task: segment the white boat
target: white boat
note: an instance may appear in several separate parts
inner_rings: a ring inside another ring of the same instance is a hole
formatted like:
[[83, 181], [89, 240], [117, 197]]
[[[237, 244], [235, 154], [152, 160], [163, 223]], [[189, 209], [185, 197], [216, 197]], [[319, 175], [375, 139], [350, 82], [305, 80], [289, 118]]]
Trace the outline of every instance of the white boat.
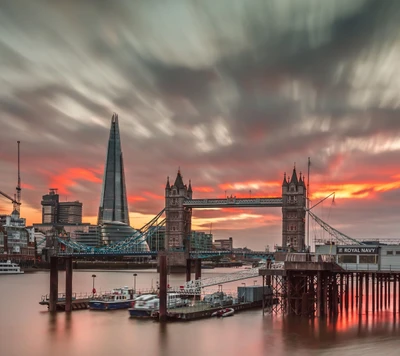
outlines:
[[129, 313], [131, 317], [150, 317], [153, 311], [158, 310], [159, 306], [159, 300], [157, 295], [153, 294], [148, 294], [146, 295], [142, 295], [137, 298], [131, 303], [132, 307], [128, 309]]
[[234, 313], [234, 309], [232, 308], [223, 308], [225, 309], [221, 309], [211, 314], [212, 317], [216, 316], [219, 317], [225, 317], [232, 316]]
[[13, 263], [9, 260], [6, 262], [0, 262], [0, 275], [3, 274], [23, 274], [24, 272], [25, 271], [21, 271], [19, 266], [15, 263]]
[[[136, 298], [132, 304], [132, 308], [129, 309], [129, 313], [131, 317], [150, 317], [154, 311], [155, 312], [159, 310], [159, 299], [158, 295], [143, 295], [143, 296]], [[189, 301], [181, 298], [181, 295], [177, 293], [167, 293], [167, 308], [169, 309], [183, 307], [188, 305]]]

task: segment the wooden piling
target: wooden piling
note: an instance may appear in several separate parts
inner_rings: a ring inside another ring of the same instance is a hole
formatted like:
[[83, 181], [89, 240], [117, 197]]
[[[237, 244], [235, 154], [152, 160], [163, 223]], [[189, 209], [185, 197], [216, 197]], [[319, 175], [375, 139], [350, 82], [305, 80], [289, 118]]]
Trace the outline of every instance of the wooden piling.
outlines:
[[323, 274], [322, 275], [322, 300], [321, 300], [323, 316], [327, 316], [328, 312], [328, 305], [327, 301], [328, 295], [328, 277], [325, 273]]
[[397, 274], [393, 274], [393, 311], [394, 317], [396, 317], [396, 313], [397, 299]]
[[344, 297], [343, 299], [344, 289], [343, 275], [341, 272], [340, 277], [340, 297], [339, 301], [340, 305], [340, 309], [341, 315], [343, 312], [343, 307]]
[[317, 273], [317, 290], [316, 307], [317, 317], [321, 317], [323, 316], [322, 301], [322, 273], [323, 272], [319, 271]]
[[195, 262], [195, 280], [201, 279], [201, 259], [196, 259]]
[[349, 292], [350, 294], [349, 285], [349, 276], [348, 272], [345, 277], [345, 309], [347, 314], [349, 307]]
[[380, 298], [379, 296], [380, 300], [380, 310], [383, 310], [383, 300], [384, 296], [383, 289], [383, 277], [382, 273], [379, 277], [380, 281], [380, 292], [379, 290]]
[[191, 261], [192, 263], [191, 259], [187, 259], [186, 262], [186, 282], [189, 282], [191, 279]]
[[366, 273], [365, 276], [365, 311], [367, 316], [368, 316], [369, 306], [369, 273]]
[[356, 289], [356, 296], [355, 300], [356, 308], [358, 307], [359, 303], [359, 287], [360, 277], [360, 273], [356, 273], [355, 277]]
[[375, 290], [376, 286], [375, 285], [375, 279], [376, 273], [372, 273], [371, 280], [371, 285], [372, 301], [371, 300], [372, 308], [372, 313], [376, 312], [375, 311]]
[[364, 274], [360, 273], [357, 275], [359, 276], [358, 281], [358, 287], [359, 285], [358, 294], [358, 307], [359, 315], [363, 314], [362, 313], [363, 291], [363, 275]]
[[376, 311], [379, 311], [380, 303], [380, 275], [378, 274], [376, 274]]
[[67, 257], [65, 261], [66, 266], [65, 293], [66, 294], [65, 299], [66, 297], [65, 311], [68, 312], [72, 311], [72, 286], [73, 268], [73, 264], [72, 257]]
[[58, 257], [53, 255], [50, 259], [50, 280], [49, 311], [51, 312], [55, 312], [57, 308], [58, 294]]
[[384, 304], [386, 310], [388, 306], [388, 292], [387, 294], [388, 286], [387, 276], [386, 274], [383, 276], [384, 280]]
[[350, 278], [351, 276], [351, 308], [353, 311], [354, 303], [354, 274], [352, 271]]
[[159, 294], [159, 320], [162, 321], [166, 321], [167, 319], [167, 256], [164, 254], [160, 254], [159, 257], [159, 279], [160, 277], [159, 284], [160, 291]]

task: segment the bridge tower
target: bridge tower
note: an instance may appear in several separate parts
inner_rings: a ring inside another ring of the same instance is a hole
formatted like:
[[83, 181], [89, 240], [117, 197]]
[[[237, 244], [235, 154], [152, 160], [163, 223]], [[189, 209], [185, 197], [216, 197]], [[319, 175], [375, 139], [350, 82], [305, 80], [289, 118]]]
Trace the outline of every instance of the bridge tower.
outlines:
[[189, 257], [190, 249], [191, 221], [192, 209], [184, 206], [184, 201], [188, 199], [192, 199], [192, 189], [190, 180], [189, 182], [189, 186], [183, 183], [183, 178], [179, 169], [173, 185], [170, 185], [169, 178], [167, 180], [165, 191], [165, 203], [166, 225], [165, 250], [173, 252], [175, 253], [169, 255], [169, 264], [175, 266], [186, 266], [186, 261]]
[[295, 251], [299, 252], [304, 251], [305, 245], [305, 237], [306, 195], [306, 186], [301, 171], [299, 177], [297, 176], [296, 167], [293, 168], [292, 176], [287, 178], [285, 172], [282, 187], [282, 246], [293, 249]]

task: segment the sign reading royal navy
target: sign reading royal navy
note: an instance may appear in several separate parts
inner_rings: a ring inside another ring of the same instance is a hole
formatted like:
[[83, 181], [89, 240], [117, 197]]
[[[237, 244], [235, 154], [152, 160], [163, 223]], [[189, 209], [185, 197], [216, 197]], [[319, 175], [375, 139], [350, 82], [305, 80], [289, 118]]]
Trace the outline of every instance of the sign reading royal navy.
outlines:
[[337, 254], [378, 254], [378, 247], [365, 247], [358, 246], [354, 247], [337, 247]]

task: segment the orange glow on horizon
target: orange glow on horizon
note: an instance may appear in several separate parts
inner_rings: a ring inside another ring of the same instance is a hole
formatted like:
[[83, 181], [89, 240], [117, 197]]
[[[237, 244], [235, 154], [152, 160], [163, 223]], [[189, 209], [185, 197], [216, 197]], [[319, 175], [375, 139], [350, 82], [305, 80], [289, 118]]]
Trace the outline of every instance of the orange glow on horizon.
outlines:
[[193, 191], [196, 192], [206, 192], [204, 193], [210, 192], [214, 192], [214, 188], [207, 186], [202, 186], [196, 187], [197, 186], [193, 187]]
[[142, 196], [136, 195], [138, 196], [134, 195], [129, 195], [128, 198], [128, 202], [133, 202], [144, 201], [148, 201], [148, 199]]
[[50, 177], [50, 187], [58, 188], [59, 194], [69, 194], [68, 188], [76, 186], [78, 183], [78, 181], [87, 181], [92, 183], [96, 183], [100, 184], [102, 181], [98, 174], [97, 170], [90, 170], [85, 168], [77, 167], [69, 168], [61, 173]]
[[156, 200], [164, 200], [165, 198], [166, 197], [147, 191], [145, 191], [144, 194], [150, 198]]
[[276, 188], [281, 186], [281, 183], [276, 181], [272, 181], [268, 182], [264, 181], [249, 181], [245, 182], [225, 183], [217, 185], [219, 188], [226, 191], [228, 190], [232, 190], [237, 191], [244, 190], [248, 191], [253, 190], [258, 190], [262, 188], [266, 189], [267, 188], [271, 188], [276, 189]]
[[345, 199], [356, 199], [371, 198], [377, 193], [398, 189], [400, 188], [400, 181], [396, 181], [389, 183], [359, 183], [337, 184], [331, 184], [317, 187], [316, 191], [311, 193], [311, 199], [322, 199], [331, 193], [335, 191], [335, 197]]

